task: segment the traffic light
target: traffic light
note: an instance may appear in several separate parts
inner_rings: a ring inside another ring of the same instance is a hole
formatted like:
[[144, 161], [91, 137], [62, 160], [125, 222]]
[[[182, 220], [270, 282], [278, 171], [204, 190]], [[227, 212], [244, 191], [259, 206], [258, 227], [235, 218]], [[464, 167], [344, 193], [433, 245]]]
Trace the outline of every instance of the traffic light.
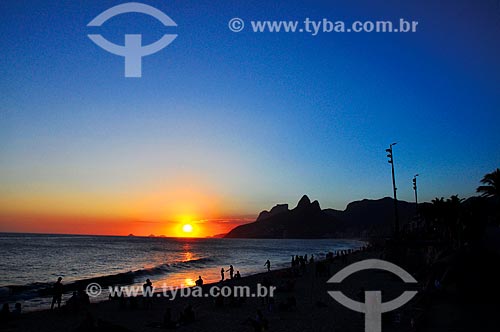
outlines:
[[386, 149], [387, 154], [388, 152], [387, 157], [389, 158], [388, 163], [392, 164], [393, 162], [393, 160], [392, 147], [388, 149]]
[[416, 177], [414, 177], [413, 180], [413, 189], [416, 190], [417, 188], [417, 184]]

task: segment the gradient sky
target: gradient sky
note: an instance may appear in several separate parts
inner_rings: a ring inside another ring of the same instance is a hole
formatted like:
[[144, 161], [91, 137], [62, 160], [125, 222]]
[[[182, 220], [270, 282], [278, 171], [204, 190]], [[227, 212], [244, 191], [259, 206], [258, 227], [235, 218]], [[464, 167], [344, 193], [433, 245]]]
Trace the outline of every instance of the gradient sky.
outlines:
[[[413, 200], [411, 178], [418, 172], [421, 200], [450, 195], [472, 196], [482, 176], [500, 166], [500, 1], [421, 0], [239, 1], [142, 1], [167, 13], [179, 26], [165, 28], [156, 19], [140, 14], [125, 14], [112, 19], [99, 28], [85, 26], [104, 9], [127, 1], [1, 1], [0, 7], [1, 56], [0, 62], [0, 231], [118, 234], [177, 234], [181, 223], [193, 222], [198, 236], [212, 235], [256, 216], [258, 212], [283, 201], [294, 206], [303, 193], [319, 200], [322, 206], [343, 209], [348, 202], [364, 198], [379, 198], [392, 195], [391, 173], [384, 151], [395, 140], [396, 175], [399, 199]], [[307, 17], [317, 20], [419, 20], [418, 33], [404, 34], [349, 33], [341, 34], [255, 33], [248, 31], [249, 20], [303, 20]], [[179, 35], [166, 49], [144, 58], [142, 79], [123, 78], [124, 58], [105, 52], [86, 38], [88, 33], [98, 33], [118, 44], [123, 44], [124, 33], [140, 33], [147, 45], [169, 32]], [[233, 16], [247, 20], [247, 29], [237, 34], [230, 31], [226, 24]]]

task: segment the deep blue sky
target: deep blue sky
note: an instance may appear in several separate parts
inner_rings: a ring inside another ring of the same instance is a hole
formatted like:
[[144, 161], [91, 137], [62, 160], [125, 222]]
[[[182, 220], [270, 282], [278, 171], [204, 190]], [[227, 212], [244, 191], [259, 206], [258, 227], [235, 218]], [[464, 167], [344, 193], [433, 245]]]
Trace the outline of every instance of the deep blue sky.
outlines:
[[[393, 1], [356, 0], [304, 1], [143, 1], [167, 13], [179, 26], [166, 28], [152, 18], [141, 14], [126, 14], [110, 20], [100, 29], [85, 26], [104, 9], [127, 1], [6, 1], [0, 3], [1, 56], [0, 61], [0, 190], [2, 211], [14, 212], [44, 196], [42, 205], [69, 205], [68, 212], [85, 208], [77, 203], [94, 199], [118, 207], [132, 192], [138, 196], [157, 195], [182, 186], [214, 196], [227, 207], [218, 209], [218, 214], [233, 215], [255, 213], [278, 202], [295, 203], [305, 192], [326, 207], [343, 208], [350, 200], [391, 196], [390, 167], [383, 151], [395, 140], [396, 173], [400, 199], [413, 200], [411, 178], [420, 172], [420, 198], [429, 200], [437, 196], [472, 196], [482, 176], [500, 165], [500, 6], [497, 0]], [[238, 34], [230, 31], [226, 24], [233, 16], [248, 20], [295, 20], [327, 18], [331, 20], [419, 20], [417, 34], [350, 34], [251, 33], [248, 28]], [[167, 48], [143, 59], [142, 79], [123, 78], [123, 58], [105, 52], [86, 38], [88, 33], [100, 33], [117, 44], [123, 43], [123, 33], [141, 33], [145, 43], [151, 43], [166, 33], [178, 33], [177, 39]], [[149, 205], [143, 215], [154, 219], [154, 209]]]

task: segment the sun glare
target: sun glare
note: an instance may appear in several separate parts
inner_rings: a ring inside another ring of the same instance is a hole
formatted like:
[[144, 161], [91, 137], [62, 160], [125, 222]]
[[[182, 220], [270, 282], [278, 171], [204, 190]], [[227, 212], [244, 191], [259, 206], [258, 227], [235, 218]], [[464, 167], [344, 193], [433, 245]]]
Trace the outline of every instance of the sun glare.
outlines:
[[183, 214], [174, 219], [178, 220], [174, 223], [172, 231], [177, 237], [182, 238], [188, 238], [199, 237], [203, 235], [203, 231], [204, 229], [197, 217], [191, 214]]
[[193, 231], [193, 226], [190, 224], [184, 224], [182, 227], [183, 232], [186, 233], [192, 233]]

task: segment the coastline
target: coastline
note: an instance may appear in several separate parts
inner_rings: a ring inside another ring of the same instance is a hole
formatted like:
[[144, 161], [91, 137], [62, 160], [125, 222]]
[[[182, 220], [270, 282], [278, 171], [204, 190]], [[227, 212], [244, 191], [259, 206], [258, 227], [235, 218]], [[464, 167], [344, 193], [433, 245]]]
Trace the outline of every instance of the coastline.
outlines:
[[[248, 324], [248, 319], [254, 317], [257, 309], [261, 310], [268, 321], [271, 331], [332, 331], [333, 327], [346, 331], [360, 331], [364, 323], [363, 315], [353, 312], [337, 303], [328, 295], [326, 281], [335, 273], [350, 263], [369, 258], [379, 258], [381, 253], [377, 251], [356, 251], [341, 259], [336, 257], [329, 267], [329, 273], [319, 276], [314, 266], [323, 263], [308, 264], [304, 270], [297, 276], [290, 275], [291, 268], [281, 269], [245, 276], [240, 279], [221, 283], [204, 284], [203, 288], [207, 289], [213, 286], [248, 286], [253, 289], [267, 279], [279, 288], [286, 282], [293, 282], [293, 291], [276, 293], [271, 307], [263, 298], [247, 298], [241, 303], [234, 303], [226, 299], [224, 305], [216, 306], [212, 297], [192, 298], [179, 297], [174, 300], [153, 297], [151, 308], [145, 309], [140, 301], [137, 308], [120, 307], [118, 300], [91, 303], [88, 307], [77, 312], [61, 309], [52, 311], [46, 310], [24, 313], [16, 319], [9, 322], [5, 327], [7, 331], [157, 331], [162, 321], [166, 308], [171, 308], [173, 318], [177, 319], [184, 308], [190, 303], [193, 307], [196, 319], [193, 323], [176, 328], [185, 331], [218, 331], [222, 330], [235, 331], [253, 331], [252, 327]], [[398, 288], [386, 280], [375, 274], [376, 280], [392, 289]], [[291, 296], [295, 297], [296, 305], [289, 308], [282, 305]], [[396, 331], [407, 331], [402, 326], [398, 326]], [[355, 278], [362, 283], [363, 275]], [[355, 294], [359, 289], [352, 289], [350, 293]], [[390, 327], [386, 330], [391, 331]]]
[[[265, 258], [269, 258], [273, 264], [273, 268], [286, 267], [290, 265], [289, 254], [300, 252], [313, 254], [319, 259], [324, 258], [327, 252], [345, 249], [355, 249], [367, 244], [353, 239], [328, 240], [283, 240], [278, 251], [271, 250], [277, 241], [266, 239], [180, 239], [170, 240], [166, 239], [144, 238], [134, 240], [113, 238], [103, 241], [101, 237], [91, 237], [83, 240], [69, 236], [54, 241], [42, 236], [35, 239], [44, 249], [39, 254], [21, 257], [26, 265], [34, 267], [33, 272], [19, 264], [7, 263], [5, 274], [0, 278], [4, 286], [0, 288], [0, 299], [3, 304], [8, 303], [11, 309], [17, 303], [21, 303], [23, 312], [39, 311], [50, 307], [53, 282], [59, 276], [63, 276], [63, 300], [69, 299], [73, 291], [85, 290], [88, 284], [97, 283], [104, 289], [98, 299], [102, 301], [108, 298], [108, 287], [121, 286], [142, 286], [147, 277], [153, 280], [159, 290], [162, 285], [188, 287], [194, 285], [194, 280], [201, 274], [206, 282], [214, 282], [220, 280], [219, 270], [231, 262], [244, 275], [254, 274], [262, 271]], [[61, 263], [71, 258], [73, 246], [85, 246], [89, 248], [78, 253], [83, 258], [78, 262], [66, 265]], [[96, 260], [92, 252], [104, 242], [107, 246], [108, 250]], [[59, 258], [46, 260], [44, 254], [61, 249], [63, 253]], [[121, 248], [130, 248], [131, 252], [119, 250]], [[26, 254], [31, 251], [18, 249]], [[24, 240], [20, 236], [16, 241]]]

